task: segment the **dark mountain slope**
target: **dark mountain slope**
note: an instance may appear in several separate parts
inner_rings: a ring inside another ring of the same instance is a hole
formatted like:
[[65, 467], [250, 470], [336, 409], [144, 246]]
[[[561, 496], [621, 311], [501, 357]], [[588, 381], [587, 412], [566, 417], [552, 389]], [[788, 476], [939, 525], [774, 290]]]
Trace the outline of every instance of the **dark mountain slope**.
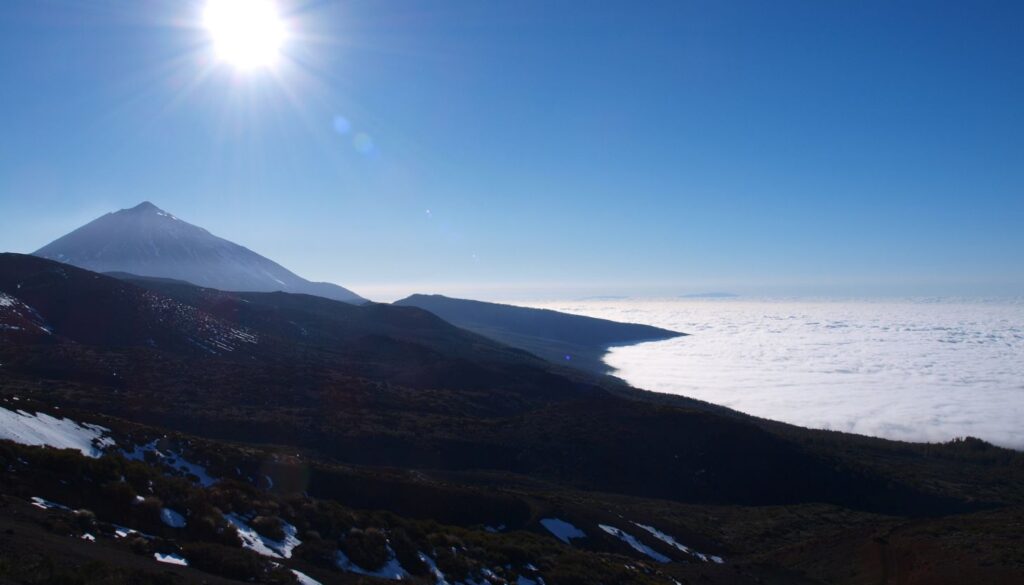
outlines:
[[107, 214], [41, 248], [34, 255], [99, 272], [120, 272], [173, 279], [225, 290], [256, 291], [282, 291], [311, 294], [352, 303], [362, 303], [366, 300], [341, 286], [307, 281], [274, 262], [246, 248], [216, 236], [201, 228], [183, 221], [146, 201], [135, 207]]
[[[196, 308], [119, 281], [91, 272], [30, 256], [0, 253], [0, 289], [22, 316], [29, 315], [37, 326], [36, 330], [52, 340], [111, 347], [143, 347], [164, 348], [186, 356], [201, 353], [228, 353], [257, 344], [258, 337], [242, 328], [236, 327]], [[10, 334], [10, 329], [0, 329], [0, 335]]]
[[[53, 339], [83, 346], [75, 349], [63, 347], [53, 350], [73, 355], [87, 348], [122, 351], [125, 358], [121, 370], [151, 371], [152, 361], [185, 360], [193, 364], [170, 376], [177, 383], [206, 368], [232, 373], [240, 379], [264, 374], [271, 385], [287, 389], [302, 381], [312, 384], [331, 384], [331, 380], [358, 378], [360, 384], [392, 383], [412, 388], [474, 389], [464, 396], [487, 411], [510, 405], [501, 395], [485, 400], [478, 391], [482, 385], [529, 403], [604, 393], [594, 385], [581, 383], [551, 374], [540, 359], [455, 327], [423, 309], [373, 304], [358, 306], [312, 296], [280, 293], [232, 293], [147, 278], [149, 288], [31, 256], [0, 253], [0, 291], [17, 303], [24, 303], [51, 330]], [[211, 362], [195, 361], [197, 353], [214, 357]]]
[[417, 294], [395, 302], [399, 306], [415, 306], [429, 311], [456, 325], [515, 347], [521, 348], [553, 362], [561, 362], [594, 373], [607, 373], [608, 367], [600, 360], [609, 346], [667, 339], [685, 334], [646, 325], [627, 323], [567, 314], [554, 311], [430, 295]]
[[507, 354], [509, 359], [538, 361], [528, 355], [457, 327], [429, 312], [412, 307], [399, 307], [370, 303], [359, 306], [342, 303], [316, 296], [299, 294], [230, 292], [200, 287], [182, 282], [120, 274], [119, 279], [171, 298], [232, 322], [250, 324], [282, 337], [309, 345], [338, 345], [359, 336], [382, 334], [402, 339], [426, 341], [453, 349], [463, 348]]
[[[72, 407], [218, 439], [252, 443], [285, 445], [334, 460], [381, 466], [526, 474], [577, 487], [684, 501], [755, 504], [829, 502], [861, 509], [912, 512], [952, 511], [968, 505], [937, 494], [925, 495], [880, 475], [820, 454], [812, 455], [797, 443], [772, 434], [743, 419], [645, 403], [611, 395], [599, 385], [568, 377], [546, 362], [459, 329], [418, 308], [378, 306], [355, 307], [311, 297], [271, 293], [225, 293], [160, 282], [162, 290], [176, 289], [175, 297], [44, 260], [17, 255], [0, 255], [0, 291], [39, 306], [44, 320], [54, 311], [55, 332], [73, 330], [66, 323], [119, 323], [107, 333], [77, 333], [67, 342], [47, 345], [19, 342], [0, 344], [0, 383]], [[233, 352], [196, 352], [183, 343], [147, 343], [149, 334], [162, 341], [180, 333], [179, 323], [147, 308], [153, 304], [189, 308], [202, 318], [248, 332], [259, 340]]]

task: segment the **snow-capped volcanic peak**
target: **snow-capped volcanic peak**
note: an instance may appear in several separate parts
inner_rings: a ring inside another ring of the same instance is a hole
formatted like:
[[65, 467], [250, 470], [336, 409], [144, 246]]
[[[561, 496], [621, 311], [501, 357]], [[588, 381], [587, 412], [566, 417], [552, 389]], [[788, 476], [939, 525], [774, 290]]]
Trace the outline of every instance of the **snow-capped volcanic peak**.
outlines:
[[167, 278], [186, 281], [200, 286], [231, 291], [286, 292], [310, 294], [347, 302], [360, 303], [366, 300], [344, 288], [330, 283], [315, 283], [302, 278], [274, 262], [244, 247], [216, 236], [204, 229], [187, 222], [147, 201], [134, 207], [107, 214], [58, 239], [35, 252], [37, 256], [66, 263], [97, 272], [122, 272], [141, 276]]

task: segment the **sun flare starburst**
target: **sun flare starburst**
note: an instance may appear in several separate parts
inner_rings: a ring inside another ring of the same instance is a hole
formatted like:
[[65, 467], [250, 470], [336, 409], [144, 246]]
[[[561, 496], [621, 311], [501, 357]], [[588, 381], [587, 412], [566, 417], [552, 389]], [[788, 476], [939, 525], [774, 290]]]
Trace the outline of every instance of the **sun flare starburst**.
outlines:
[[214, 49], [218, 58], [240, 70], [246, 70], [273, 66], [279, 59], [281, 50], [287, 37], [287, 29], [273, 0], [207, 0], [203, 14], [203, 24], [211, 36]]

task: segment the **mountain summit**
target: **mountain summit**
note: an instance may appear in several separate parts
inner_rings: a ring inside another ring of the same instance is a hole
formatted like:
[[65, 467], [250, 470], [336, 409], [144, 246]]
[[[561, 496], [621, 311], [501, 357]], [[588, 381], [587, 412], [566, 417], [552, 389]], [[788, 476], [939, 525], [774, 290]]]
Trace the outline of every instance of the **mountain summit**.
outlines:
[[204, 229], [186, 222], [147, 201], [134, 207], [107, 214], [50, 243], [33, 254], [97, 272], [125, 272], [141, 276], [177, 279], [205, 287], [229, 291], [273, 292], [278, 291], [309, 294], [351, 303], [363, 303], [365, 299], [336, 284], [308, 281], [270, 260], [244, 247], [214, 235]]

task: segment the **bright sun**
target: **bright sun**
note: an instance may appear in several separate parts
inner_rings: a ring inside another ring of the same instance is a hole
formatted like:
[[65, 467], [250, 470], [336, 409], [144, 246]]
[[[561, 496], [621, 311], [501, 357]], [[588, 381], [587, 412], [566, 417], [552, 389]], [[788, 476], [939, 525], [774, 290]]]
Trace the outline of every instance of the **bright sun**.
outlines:
[[246, 70], [271, 66], [278, 60], [281, 48], [286, 38], [286, 26], [278, 13], [274, 0], [207, 0], [203, 15], [203, 23], [211, 36], [216, 53], [219, 58], [239, 69]]

